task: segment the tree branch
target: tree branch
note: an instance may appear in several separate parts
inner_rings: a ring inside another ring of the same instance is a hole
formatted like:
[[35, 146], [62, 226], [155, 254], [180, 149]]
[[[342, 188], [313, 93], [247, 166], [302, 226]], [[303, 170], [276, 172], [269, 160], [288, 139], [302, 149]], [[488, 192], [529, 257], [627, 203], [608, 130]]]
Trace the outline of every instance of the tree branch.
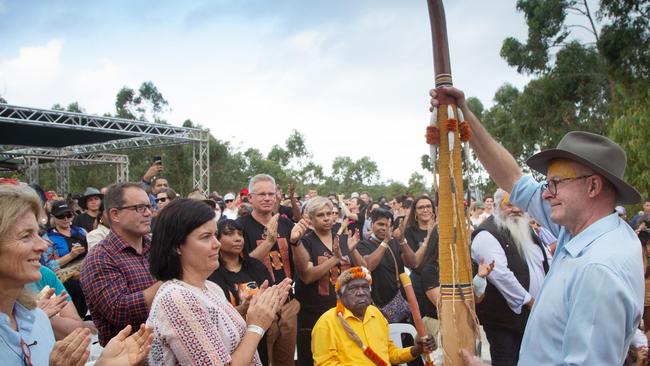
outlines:
[[599, 37], [590, 11], [588, 5], [587, 0], [583, 0], [583, 3], [587, 14], [586, 15], [589, 20], [590, 23], [597, 43], [599, 42]]
[[567, 25], [567, 28], [581, 28], [587, 31], [592, 34], [598, 39], [598, 36], [595, 32], [594, 34], [594, 30], [582, 25]]

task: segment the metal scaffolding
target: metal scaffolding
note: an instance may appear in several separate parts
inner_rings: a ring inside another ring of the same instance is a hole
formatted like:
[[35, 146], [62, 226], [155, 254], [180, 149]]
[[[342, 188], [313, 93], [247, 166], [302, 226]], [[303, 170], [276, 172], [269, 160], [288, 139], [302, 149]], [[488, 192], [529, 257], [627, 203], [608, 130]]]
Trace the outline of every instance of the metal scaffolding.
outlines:
[[[68, 194], [70, 185], [70, 166], [97, 164], [116, 164], [116, 182], [129, 181], [128, 156], [109, 153], [122, 150], [192, 144], [193, 148], [193, 186], [200, 189], [206, 194], [209, 190], [209, 132], [206, 130], [108, 117], [103, 117], [70, 112], [37, 109], [4, 104], [0, 104], [0, 154], [23, 158], [27, 178], [30, 183], [39, 183], [39, 168], [56, 168], [56, 190], [61, 194]], [[87, 143], [77, 144], [79, 140]]]

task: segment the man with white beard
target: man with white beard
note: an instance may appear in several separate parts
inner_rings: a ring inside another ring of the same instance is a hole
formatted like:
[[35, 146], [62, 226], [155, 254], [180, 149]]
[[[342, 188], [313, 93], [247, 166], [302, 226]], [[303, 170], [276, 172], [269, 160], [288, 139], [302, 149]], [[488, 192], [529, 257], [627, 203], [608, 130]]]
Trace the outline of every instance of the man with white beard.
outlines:
[[471, 255], [474, 263], [495, 261], [495, 268], [487, 277], [487, 286], [484, 300], [476, 306], [477, 313], [485, 331], [490, 347], [492, 365], [517, 365], [521, 343], [528, 316], [550, 264], [551, 257], [539, 238], [533, 233], [526, 215], [517, 207], [509, 203], [509, 194], [500, 188], [494, 195], [495, 209], [494, 214], [485, 220], [472, 235]]

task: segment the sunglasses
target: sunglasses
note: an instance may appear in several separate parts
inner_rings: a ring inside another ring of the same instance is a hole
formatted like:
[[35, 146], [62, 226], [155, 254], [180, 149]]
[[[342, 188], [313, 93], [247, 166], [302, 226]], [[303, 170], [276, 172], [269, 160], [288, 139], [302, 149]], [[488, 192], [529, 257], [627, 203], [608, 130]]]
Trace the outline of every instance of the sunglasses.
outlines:
[[67, 219], [73, 218], [73, 214], [68, 212], [69, 213], [67, 213], [60, 215], [54, 215], [55, 218], [60, 219], [64, 219], [69, 218]]
[[234, 201], [235, 200], [225, 200], [225, 203], [230, 203]]
[[156, 203], [165, 202], [168, 200], [168, 197], [162, 197], [160, 198], [156, 198], [155, 201]]

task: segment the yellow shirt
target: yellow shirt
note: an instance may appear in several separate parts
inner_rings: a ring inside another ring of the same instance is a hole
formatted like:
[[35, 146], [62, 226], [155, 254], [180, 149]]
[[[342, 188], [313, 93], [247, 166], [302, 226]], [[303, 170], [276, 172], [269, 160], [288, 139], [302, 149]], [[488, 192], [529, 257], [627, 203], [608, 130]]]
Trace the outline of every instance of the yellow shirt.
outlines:
[[[346, 332], [336, 314], [336, 309], [332, 308], [323, 314], [316, 323], [312, 331], [312, 339], [311, 343], [314, 365], [375, 365], [352, 340]], [[355, 331], [366, 346], [370, 346], [388, 365], [407, 362], [414, 359], [411, 354], [411, 347], [398, 349], [389, 337], [388, 322], [375, 306], [370, 305], [366, 310], [363, 321], [354, 316], [346, 307], [344, 317]]]

